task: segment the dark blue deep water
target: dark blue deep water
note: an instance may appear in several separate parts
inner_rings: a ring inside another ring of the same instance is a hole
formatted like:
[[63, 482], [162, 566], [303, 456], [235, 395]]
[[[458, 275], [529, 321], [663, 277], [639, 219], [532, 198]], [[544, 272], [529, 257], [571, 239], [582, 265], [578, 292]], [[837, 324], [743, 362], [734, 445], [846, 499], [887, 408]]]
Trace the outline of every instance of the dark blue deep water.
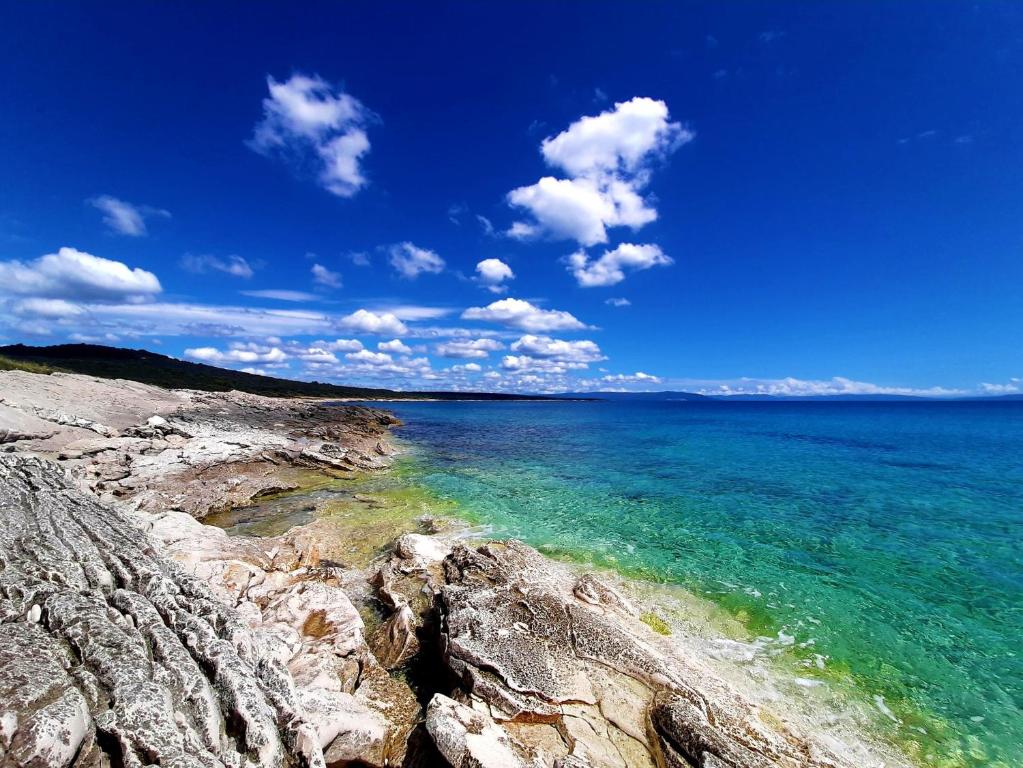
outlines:
[[493, 528], [497, 535], [519, 537], [550, 553], [612, 567], [630, 576], [682, 585], [722, 606], [757, 634], [794, 636], [797, 646], [811, 641], [816, 662], [805, 673], [854, 689], [890, 712], [892, 735], [925, 765], [1023, 765], [1023, 403], [563, 403], [399, 403], [391, 406], [407, 424], [397, 433], [414, 448], [406, 469], [411, 481], [456, 504], [462, 515]]

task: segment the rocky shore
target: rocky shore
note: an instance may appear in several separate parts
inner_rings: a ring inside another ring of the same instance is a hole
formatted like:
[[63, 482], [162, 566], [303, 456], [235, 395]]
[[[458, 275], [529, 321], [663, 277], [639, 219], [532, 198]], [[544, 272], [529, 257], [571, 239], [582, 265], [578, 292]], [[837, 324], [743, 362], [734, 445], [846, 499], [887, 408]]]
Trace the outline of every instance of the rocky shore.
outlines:
[[701, 660], [646, 625], [637, 606], [609, 581], [553, 562], [517, 541], [468, 544], [448, 536], [406, 532], [369, 564], [348, 561], [345, 543], [316, 520], [275, 537], [229, 536], [202, 518], [278, 491], [302, 487], [319, 477], [385, 469], [393, 456], [387, 432], [396, 422], [386, 411], [240, 394], [178, 391], [74, 375], [0, 372], [0, 766], [495, 766], [822, 767], [904, 765], [879, 747], [770, 716]]

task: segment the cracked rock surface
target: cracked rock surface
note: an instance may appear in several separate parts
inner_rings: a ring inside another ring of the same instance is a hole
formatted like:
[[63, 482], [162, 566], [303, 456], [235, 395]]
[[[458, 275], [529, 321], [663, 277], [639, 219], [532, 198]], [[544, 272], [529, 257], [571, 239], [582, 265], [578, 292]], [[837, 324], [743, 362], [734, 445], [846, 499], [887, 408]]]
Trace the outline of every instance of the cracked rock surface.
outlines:
[[386, 428], [398, 422], [384, 411], [353, 406], [328, 406], [314, 401], [277, 399], [237, 392], [217, 393], [161, 389], [150, 385], [71, 374], [42, 375], [12, 371], [0, 373], [0, 444], [61, 460], [80, 484], [108, 503], [128, 502], [132, 508], [144, 511], [178, 510], [200, 518], [213, 511], [243, 504], [262, 494], [296, 487], [296, 472], [305, 469], [341, 474], [387, 466], [392, 452], [385, 441]]
[[257, 637], [199, 581], [183, 573], [155, 551], [150, 541], [124, 516], [75, 489], [63, 469], [48, 460], [19, 455], [0, 455], [0, 510], [5, 524], [0, 531], [0, 743], [3, 765], [47, 766], [70, 765], [264, 766], [323, 765], [323, 756], [313, 728], [306, 720], [291, 677], [266, 644]]
[[419, 609], [421, 625], [430, 615], [417, 598], [424, 590], [433, 595], [441, 662], [449, 672], [450, 690], [436, 695], [427, 707], [427, 729], [451, 766], [517, 766], [705, 768], [838, 768], [887, 764], [861, 751], [856, 759], [832, 749], [815, 735], [766, 720], [738, 691], [678, 652], [669, 639], [656, 634], [638, 619], [638, 610], [619, 591], [592, 574], [582, 574], [553, 562], [519, 541], [489, 542], [476, 547], [456, 543], [446, 554], [418, 547], [414, 537], [402, 537], [390, 561], [378, 573], [376, 584], [396, 616]]

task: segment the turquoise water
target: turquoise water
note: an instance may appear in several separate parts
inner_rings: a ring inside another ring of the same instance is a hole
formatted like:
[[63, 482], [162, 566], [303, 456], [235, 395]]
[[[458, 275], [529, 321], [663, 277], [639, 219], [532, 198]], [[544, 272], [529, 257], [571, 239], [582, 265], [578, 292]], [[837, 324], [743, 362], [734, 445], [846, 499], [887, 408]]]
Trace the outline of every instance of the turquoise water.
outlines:
[[679, 584], [718, 603], [760, 636], [793, 635], [794, 647], [823, 656], [823, 670], [793, 657], [793, 668], [849, 690], [890, 709], [889, 735], [925, 765], [1021, 765], [1023, 754], [1023, 403], [978, 404], [960, 403], [599, 403], [400, 403], [392, 407], [407, 424], [398, 434], [415, 446], [409, 477], [500, 535], [519, 537], [550, 553], [614, 567], [629, 575]]

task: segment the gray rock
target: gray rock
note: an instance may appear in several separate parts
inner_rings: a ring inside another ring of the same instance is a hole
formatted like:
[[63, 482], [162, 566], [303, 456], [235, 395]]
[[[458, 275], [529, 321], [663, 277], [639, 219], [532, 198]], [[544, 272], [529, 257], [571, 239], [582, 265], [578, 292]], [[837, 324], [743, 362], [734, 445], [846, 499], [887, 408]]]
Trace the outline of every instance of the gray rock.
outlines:
[[274, 766], [323, 765], [319, 744], [310, 743], [292, 679], [284, 667], [269, 656], [232, 611], [217, 601], [208, 588], [157, 554], [144, 534], [121, 513], [78, 491], [58, 464], [18, 454], [0, 456], [0, 643], [0, 718], [5, 765], [50, 766], [112, 762], [125, 765], [208, 766], [231, 765]]

